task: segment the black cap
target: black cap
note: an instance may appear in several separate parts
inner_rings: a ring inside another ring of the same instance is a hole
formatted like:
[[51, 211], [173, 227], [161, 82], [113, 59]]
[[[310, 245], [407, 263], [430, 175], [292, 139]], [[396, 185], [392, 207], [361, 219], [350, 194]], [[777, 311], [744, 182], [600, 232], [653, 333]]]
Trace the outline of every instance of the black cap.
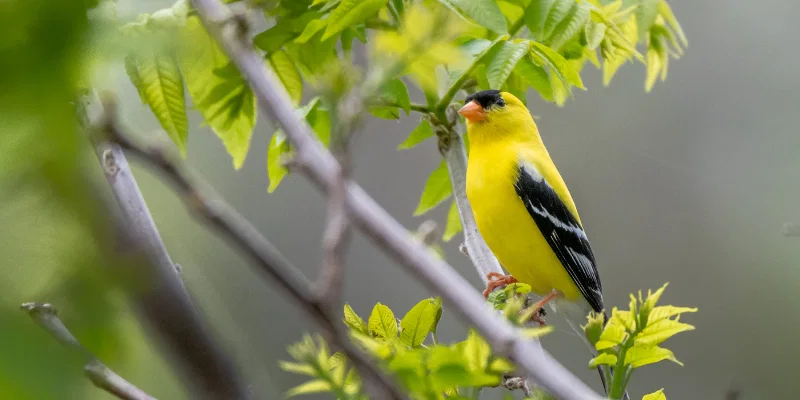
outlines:
[[465, 105], [473, 101], [477, 102], [485, 109], [491, 108], [493, 106], [498, 106], [502, 107], [506, 105], [501, 95], [501, 91], [497, 90], [486, 90], [477, 92], [468, 96], [465, 101]]

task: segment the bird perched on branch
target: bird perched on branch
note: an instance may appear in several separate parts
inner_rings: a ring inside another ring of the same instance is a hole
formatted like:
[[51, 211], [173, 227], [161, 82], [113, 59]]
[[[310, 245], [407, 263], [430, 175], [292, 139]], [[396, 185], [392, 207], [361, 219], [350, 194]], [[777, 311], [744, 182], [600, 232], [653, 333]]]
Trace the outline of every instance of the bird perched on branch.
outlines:
[[583, 336], [583, 331], [579, 327], [591, 311], [603, 312], [602, 287], [592, 250], [570, 193], [543, 143], [536, 125], [525, 105], [517, 98], [509, 93], [496, 90], [486, 90], [468, 96], [459, 113], [466, 118], [470, 147], [467, 172], [467, 193], [479, 231], [500, 263], [512, 276], [490, 275], [486, 296], [496, 287], [518, 281], [530, 285], [533, 292], [543, 297], [534, 307], [540, 308], [547, 303], [559, 314], [563, 314], [569, 323]]

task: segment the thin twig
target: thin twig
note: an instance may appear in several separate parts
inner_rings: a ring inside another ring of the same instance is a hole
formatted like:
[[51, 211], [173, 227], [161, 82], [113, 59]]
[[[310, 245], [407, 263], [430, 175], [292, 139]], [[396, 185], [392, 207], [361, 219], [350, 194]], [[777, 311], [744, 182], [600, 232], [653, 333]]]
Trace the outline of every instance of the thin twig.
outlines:
[[289, 294], [327, 333], [333, 344], [338, 345], [359, 370], [364, 381], [371, 384], [370, 388], [377, 391], [370, 398], [389, 399], [402, 399], [406, 398], [390, 378], [385, 375], [376, 364], [351, 342], [338, 319], [332, 316], [328, 308], [312, 290], [312, 283], [305, 277], [251, 224], [214, 193], [212, 189], [190, 175], [181, 164], [166, 156], [165, 150], [159, 147], [146, 147], [133, 142], [114, 122], [105, 126], [105, 131], [111, 141], [157, 170], [161, 172], [163, 176], [176, 190], [193, 217], [204, 224], [251, 259], [257, 265], [259, 270], [267, 275]]
[[[533, 342], [522, 337], [505, 321], [488, 308], [484, 300], [467, 281], [445, 262], [435, 257], [418, 241], [354, 182], [347, 184], [347, 205], [353, 222], [373, 241], [396, 259], [414, 276], [431, 290], [437, 293], [463, 318], [476, 327], [492, 346], [497, 354], [508, 358], [552, 393], [565, 400], [597, 400], [601, 398]], [[287, 93], [274, 75], [266, 69], [261, 56], [255, 52], [238, 24], [230, 22], [231, 12], [218, 0], [193, 0], [194, 6], [209, 32], [217, 39], [247, 80], [257, 97], [259, 106], [269, 117], [280, 125], [295, 150], [308, 163], [301, 172], [327, 194], [336, 186], [336, 159], [316, 141], [309, 127], [297, 117]]]
[[[173, 355], [172, 360], [179, 368], [180, 374], [188, 380], [187, 385], [189, 390], [202, 397], [212, 399], [248, 399], [251, 395], [233, 361], [218, 344], [195, 307], [168, 253], [121, 148], [91, 134], [96, 153], [119, 209], [122, 237], [117, 239], [127, 250], [132, 249], [138, 263], [136, 272], [147, 284], [147, 289], [130, 287], [129, 293], [141, 319], [154, 330], [164, 346]], [[82, 114], [81, 123], [88, 123], [86, 99], [81, 99]], [[101, 121], [101, 126], [109, 124], [111, 120]], [[112, 109], [114, 105], [106, 105]]]
[[31, 303], [23, 303], [20, 308], [27, 313], [33, 320], [37, 324], [53, 336], [57, 341], [79, 353], [85, 358], [84, 372], [94, 385], [123, 400], [156, 400], [156, 399], [122, 378], [101, 362], [74, 337], [57, 315], [57, 311], [51, 304]]

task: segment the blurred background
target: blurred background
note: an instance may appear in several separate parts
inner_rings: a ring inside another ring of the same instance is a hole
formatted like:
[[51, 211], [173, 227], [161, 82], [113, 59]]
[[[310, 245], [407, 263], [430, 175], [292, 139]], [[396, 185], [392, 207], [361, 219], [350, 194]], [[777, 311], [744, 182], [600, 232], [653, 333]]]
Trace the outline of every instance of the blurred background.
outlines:
[[[796, 125], [800, 81], [795, 72], [800, 53], [791, 51], [800, 32], [795, 20], [800, 3], [789, 0], [750, 2], [671, 0], [671, 4], [691, 43], [683, 58], [672, 63], [669, 78], [648, 95], [643, 91], [644, 67], [626, 64], [608, 88], [602, 86], [600, 72], [588, 67], [584, 79], [588, 89], [562, 108], [542, 101], [532, 92], [529, 104], [550, 151], [573, 194], [596, 253], [608, 305], [627, 307], [629, 293], [670, 283], [662, 302], [700, 308], [698, 313], [683, 317], [698, 330], [676, 336], [667, 345], [686, 366], [664, 363], [638, 371], [630, 389], [635, 398], [664, 386], [669, 399], [722, 399], [729, 390], [741, 390], [741, 399], [784, 399], [796, 397], [795, 366], [800, 357], [797, 288], [800, 281], [800, 237], [782, 236], [783, 223], [800, 221], [800, 137]], [[109, 399], [83, 378], [79, 362], [17, 309], [25, 301], [50, 301], [62, 310], [62, 318], [81, 341], [121, 375], [160, 399], [187, 398], [157, 347], [146, 336], [128, 305], [116, 293], [107, 293], [84, 225], [61, 204], [72, 194], [68, 181], [59, 186], [64, 192], [43, 191], [18, 182], [18, 165], [53, 143], [30, 144], [8, 131], [22, 127], [11, 112], [34, 109], [33, 101], [20, 105], [2, 104], [0, 186], [0, 399]], [[220, 340], [244, 371], [258, 398], [276, 398], [303, 379], [279, 370], [278, 360], [289, 358], [284, 348], [315, 328], [278, 288], [253, 272], [242, 258], [190, 219], [180, 201], [157, 177], [134, 163], [137, 179], [174, 261], [181, 265], [183, 279]], [[309, 277], [315, 275], [321, 263], [320, 245], [326, 203], [308, 182], [290, 176], [275, 193], [267, 195], [266, 150], [274, 127], [261, 115], [244, 168], [237, 172], [220, 142], [193, 111], [187, 161]], [[419, 122], [415, 114], [395, 122], [371, 119], [359, 133], [353, 149], [356, 180], [408, 229], [415, 229], [424, 219], [411, 217], [427, 175], [441, 162], [434, 141], [401, 153], [394, 149]], [[429, 293], [360, 235], [356, 234], [348, 253], [345, 299], [363, 316], [380, 300], [401, 315]], [[581, 378], [599, 389], [596, 372], [587, 370], [588, 355], [579, 339], [566, 328], [544, 338], [544, 347]], [[130, 126], [142, 132], [156, 133], [159, 125], [118, 66], [107, 81], [119, 94], [121, 113]], [[171, 5], [170, 0], [118, 0], [118, 16], [124, 20]], [[444, 245], [448, 261], [479, 288], [482, 282], [468, 260], [457, 251], [461, 236]], [[463, 340], [465, 328], [446, 308], [439, 335], [442, 341]], [[103, 191], [102, 174], [92, 154], [77, 152], [80, 170], [92, 176]], [[56, 61], [30, 73], [39, 82], [61, 72]], [[69, 175], [59, 167], [69, 154], [47, 164], [54, 182]], [[443, 224], [446, 205], [425, 216]], [[29, 66], [57, 56], [43, 48]], [[27, 17], [2, 15], [2, 22], [25, 24]], [[71, 115], [59, 114], [50, 122], [70, 124]], [[499, 389], [484, 398], [501, 398]], [[14, 60], [2, 59], [7, 70]]]

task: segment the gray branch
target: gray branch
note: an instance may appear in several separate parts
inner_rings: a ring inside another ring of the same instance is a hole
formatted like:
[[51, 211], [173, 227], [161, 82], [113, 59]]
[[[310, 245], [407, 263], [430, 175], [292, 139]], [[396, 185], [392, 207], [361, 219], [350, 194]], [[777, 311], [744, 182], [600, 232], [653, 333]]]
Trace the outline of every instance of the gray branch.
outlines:
[[[105, 141], [95, 131], [92, 136], [96, 153], [119, 209], [120, 219], [119, 250], [136, 259], [134, 276], [143, 279], [146, 285], [129, 288], [129, 293], [140, 317], [157, 335], [166, 349], [171, 352], [172, 360], [178, 367], [190, 390], [197, 391], [196, 396], [212, 399], [246, 399], [251, 397], [233, 361], [218, 345], [196, 309], [178, 273], [176, 265], [171, 260], [129, 166], [124, 154], [118, 145]], [[128, 264], [121, 262], [119, 266], [113, 266], [120, 272], [127, 273]], [[105, 110], [104, 115], [114, 111]], [[84, 115], [84, 124], [89, 118]], [[100, 125], [111, 123], [107, 120]]]
[[351, 342], [337, 317], [332, 316], [329, 304], [325, 304], [323, 299], [312, 291], [313, 286], [257, 229], [213, 192], [211, 188], [201, 182], [186, 171], [181, 163], [177, 162], [166, 156], [164, 149], [139, 145], [130, 139], [112, 119], [103, 129], [116, 146], [139, 158], [160, 172], [175, 189], [194, 218], [203, 223], [252, 260], [260, 272], [264, 273], [274, 281], [321, 326], [333, 343], [339, 346], [359, 371], [367, 387], [373, 391], [371, 398], [380, 399], [402, 399], [406, 398], [390, 378], [385, 375], [376, 364]]
[[40, 326], [50, 334], [59, 342], [83, 356], [86, 361], [84, 368], [85, 373], [92, 383], [99, 388], [104, 390], [122, 400], [157, 400], [119, 376], [99, 360], [81, 344], [77, 340], [66, 327], [57, 315], [57, 311], [51, 304], [29, 303], [21, 304], [21, 309], [27, 312], [34, 322]]
[[[412, 238], [408, 231], [382, 208], [357, 184], [349, 182], [346, 188], [346, 204], [354, 224], [374, 242], [397, 260], [414, 276], [431, 290], [437, 293], [464, 319], [473, 325], [489, 342], [497, 354], [508, 358], [517, 364], [522, 371], [528, 374], [555, 395], [566, 400], [597, 400], [601, 398], [533, 342], [518, 335], [514, 328], [488, 308], [484, 300], [464, 278], [445, 262], [431, 255], [421, 242]], [[216, 38], [248, 81], [257, 97], [259, 108], [282, 127], [297, 154], [308, 166], [300, 171], [328, 195], [337, 183], [336, 172], [339, 168], [335, 159], [314, 137], [309, 127], [297, 117], [289, 97], [274, 75], [265, 68], [262, 57], [254, 51], [242, 29], [242, 23], [218, 0], [193, 0], [194, 6], [209, 32]]]

